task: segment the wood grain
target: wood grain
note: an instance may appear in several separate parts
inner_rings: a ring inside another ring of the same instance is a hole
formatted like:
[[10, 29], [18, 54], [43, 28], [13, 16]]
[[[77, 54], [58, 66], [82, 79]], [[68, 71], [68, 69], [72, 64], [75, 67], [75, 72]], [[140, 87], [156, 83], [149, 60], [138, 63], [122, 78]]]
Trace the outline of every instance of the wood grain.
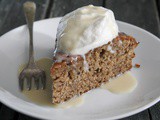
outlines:
[[150, 115], [152, 120], [160, 120], [160, 102], [158, 103], [152, 107], [150, 108], [149, 109]]
[[159, 16], [160, 19], [160, 0], [155, 0], [157, 5]]
[[[12, 6], [14, 2], [15, 1], [10, 1], [10, 3], [9, 5], [7, 0], [0, 0], [0, 17], [1, 15], [0, 20], [0, 26], [2, 26], [5, 20], [5, 18], [6, 20], [9, 12], [7, 11], [10, 11]], [[3, 16], [3, 17], [2, 18], [2, 16]]]
[[65, 14], [70, 12], [80, 7], [91, 4], [96, 5], [102, 6], [103, 4], [103, 0], [55, 0], [53, 1], [53, 5], [50, 15], [50, 17], [57, 17], [65, 15]]
[[159, 15], [158, 17], [157, 8], [154, 0], [106, 0], [105, 5], [108, 8], [112, 9], [114, 11], [116, 19], [119, 20], [130, 23], [134, 25], [138, 26], [146, 30], [151, 32], [152, 33], [157, 36], [160, 36]]
[[[23, 6], [22, 8], [23, 3], [27, 1], [28, 0], [21, 0], [17, 1], [15, 0], [11, 0], [10, 2], [7, 0], [1, 0], [0, 3], [0, 16], [4, 16], [5, 17], [0, 17], [0, 35], [1, 35], [16, 27], [17, 27], [26, 23], [25, 20], [25, 18], [23, 12]], [[31, 0], [34, 1], [36, 3], [37, 7], [36, 18], [34, 19], [38, 20], [43, 19], [45, 16], [47, 8], [49, 4], [49, 0]]]

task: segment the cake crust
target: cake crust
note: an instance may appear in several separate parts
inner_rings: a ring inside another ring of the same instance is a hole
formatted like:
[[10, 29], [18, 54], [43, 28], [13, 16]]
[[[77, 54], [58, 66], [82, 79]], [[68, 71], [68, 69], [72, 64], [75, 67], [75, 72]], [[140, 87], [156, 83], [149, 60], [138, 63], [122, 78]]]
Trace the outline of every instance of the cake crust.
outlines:
[[[117, 37], [107, 44], [104, 45], [100, 47], [94, 49], [85, 54], [86, 61], [85, 63], [84, 57], [83, 57], [79, 55], [72, 56], [61, 53], [57, 53], [57, 55], [54, 59], [55, 62], [51, 68], [51, 76], [53, 80], [53, 93], [52, 102], [55, 104], [61, 103], [66, 101], [74, 97], [82, 94], [87, 92], [92, 89], [99, 87], [104, 83], [105, 83], [110, 79], [131, 69], [132, 67], [132, 60], [135, 56], [134, 49], [137, 47], [138, 43], [134, 38], [123, 33], [119, 33]], [[88, 65], [87, 66], [84, 64], [88, 63]], [[60, 60], [58, 59], [61, 58]], [[85, 68], [88, 67], [87, 69]]]

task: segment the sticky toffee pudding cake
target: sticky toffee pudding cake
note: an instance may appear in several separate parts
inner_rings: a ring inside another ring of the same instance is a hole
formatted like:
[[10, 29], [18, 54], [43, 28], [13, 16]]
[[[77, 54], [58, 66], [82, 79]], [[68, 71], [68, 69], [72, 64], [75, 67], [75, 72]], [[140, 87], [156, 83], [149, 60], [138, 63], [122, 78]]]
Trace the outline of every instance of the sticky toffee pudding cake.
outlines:
[[114, 15], [112, 11], [102, 7], [98, 7], [91, 5], [85, 6], [74, 11], [66, 15], [61, 19], [57, 32], [57, 50], [56, 54], [53, 58], [54, 62], [51, 68], [51, 76], [53, 80], [53, 93], [52, 102], [55, 104], [61, 103], [71, 99], [72, 98], [80, 95], [87, 92], [92, 89], [99, 87], [104, 83], [105, 83], [110, 79], [124, 73], [132, 68], [132, 60], [135, 56], [134, 49], [137, 47], [138, 43], [133, 37], [121, 32], [119, 32], [117, 24], [115, 20]]

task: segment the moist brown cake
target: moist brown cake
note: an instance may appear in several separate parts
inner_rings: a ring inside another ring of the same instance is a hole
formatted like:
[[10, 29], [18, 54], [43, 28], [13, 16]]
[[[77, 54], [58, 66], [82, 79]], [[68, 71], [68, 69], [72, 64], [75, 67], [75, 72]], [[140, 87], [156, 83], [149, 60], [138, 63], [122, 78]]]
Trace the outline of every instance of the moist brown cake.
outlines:
[[[86, 54], [85, 55], [86, 61], [88, 64], [88, 68], [86, 71], [84, 63], [84, 59], [83, 57], [79, 55], [75, 56], [69, 56], [65, 54], [59, 53], [57, 53], [57, 57], [54, 58], [55, 62], [51, 68], [51, 76], [53, 80], [53, 96], [52, 101], [55, 105], [56, 104], [66, 101], [72, 98], [77, 95], [80, 95], [90, 90], [101, 86], [102, 83], [106, 83], [110, 78], [116, 77], [116, 76], [129, 70], [132, 68], [132, 60], [135, 56], [134, 50], [137, 46], [138, 44], [134, 38], [123, 33], [119, 33], [119, 35], [109, 43], [90, 51]], [[113, 52], [108, 51], [108, 47], [112, 48]], [[61, 61], [58, 61], [59, 56], [61, 59]]]

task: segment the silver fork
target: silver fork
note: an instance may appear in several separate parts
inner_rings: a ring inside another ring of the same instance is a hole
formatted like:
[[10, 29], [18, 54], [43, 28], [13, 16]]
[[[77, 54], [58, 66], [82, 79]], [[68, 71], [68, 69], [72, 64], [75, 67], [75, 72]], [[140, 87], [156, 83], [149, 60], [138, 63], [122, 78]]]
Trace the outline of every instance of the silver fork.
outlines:
[[24, 80], [28, 81], [27, 82], [27, 90], [30, 90], [31, 88], [32, 80], [34, 80], [36, 90], [37, 89], [39, 89], [40, 82], [43, 90], [45, 87], [46, 77], [45, 72], [36, 66], [36, 64], [34, 60], [34, 56], [33, 39], [33, 24], [35, 16], [36, 6], [34, 2], [27, 2], [23, 4], [23, 7], [27, 24], [29, 31], [30, 38], [29, 51], [29, 60], [27, 65], [22, 71], [19, 76], [19, 84], [20, 90], [23, 90]]

